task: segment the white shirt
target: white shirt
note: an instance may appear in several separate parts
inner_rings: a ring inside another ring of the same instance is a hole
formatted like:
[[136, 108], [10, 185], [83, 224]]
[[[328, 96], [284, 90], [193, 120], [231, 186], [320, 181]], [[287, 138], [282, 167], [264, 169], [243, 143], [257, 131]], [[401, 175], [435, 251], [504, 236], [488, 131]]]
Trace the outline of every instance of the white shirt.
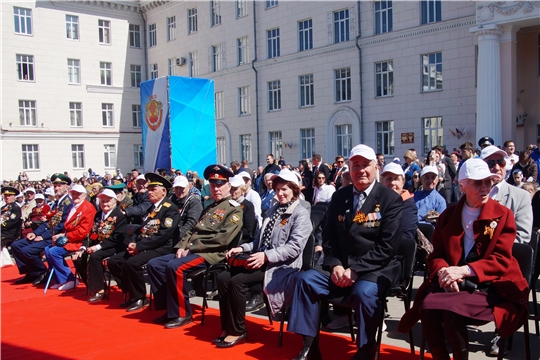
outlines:
[[511, 169], [512, 171], [513, 166], [519, 162], [519, 156], [515, 155], [517, 154], [513, 154], [511, 155], [507, 155], [505, 156], [506, 166], [506, 175], [505, 180], [507, 180], [511, 174]]
[[75, 214], [78, 208], [79, 208], [82, 203], [81, 201], [79, 204], [73, 205], [67, 218], [66, 217], [66, 222], [70, 222], [69, 221], [74, 214]]
[[331, 199], [334, 192], [336, 191], [334, 186], [330, 185], [324, 184], [319, 188], [315, 187], [314, 189], [313, 204], [315, 204], [319, 202], [330, 202]]
[[257, 192], [253, 190], [249, 190], [249, 192], [245, 195], [245, 199], [251, 202], [254, 206], [255, 215], [258, 223], [258, 224], [259, 229], [262, 225], [262, 215], [261, 217], [262, 209], [261, 211], [262, 202], [260, 196]]

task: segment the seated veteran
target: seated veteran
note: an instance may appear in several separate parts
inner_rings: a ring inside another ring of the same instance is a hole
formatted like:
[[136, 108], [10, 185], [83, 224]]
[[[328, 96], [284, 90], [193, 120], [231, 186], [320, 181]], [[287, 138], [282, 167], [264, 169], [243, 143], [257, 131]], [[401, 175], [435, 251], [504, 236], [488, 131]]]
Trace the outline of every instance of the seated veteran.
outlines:
[[22, 221], [21, 214], [21, 209], [15, 202], [15, 196], [21, 192], [13, 187], [2, 187], [1, 190], [5, 203], [1, 210], [2, 221], [1, 226], [1, 241], [2, 247], [7, 246], [17, 239], [20, 233]]
[[106, 189], [110, 189], [113, 190], [116, 195], [116, 197], [118, 201], [118, 206], [120, 210], [125, 210], [125, 209], [133, 206], [133, 200], [128, 196], [127, 195], [127, 191], [126, 186], [124, 183], [120, 183], [114, 185], [105, 187]]
[[407, 332], [421, 319], [423, 333], [434, 359], [450, 359], [445, 340], [449, 339], [452, 349], [454, 359], [467, 359], [469, 347], [467, 325], [481, 325], [494, 320], [501, 336], [508, 336], [519, 328], [528, 315], [528, 285], [521, 272], [518, 262], [512, 255], [512, 249], [516, 235], [516, 227], [514, 217], [510, 210], [489, 197], [493, 179], [501, 175], [491, 173], [486, 163], [479, 159], [468, 159], [461, 167], [459, 173], [459, 183], [463, 196], [457, 204], [450, 207], [439, 217], [433, 237], [434, 250], [428, 259], [429, 276], [418, 290], [412, 308], [401, 318], [398, 331]]
[[95, 209], [99, 209], [98, 197], [99, 193], [103, 190], [103, 185], [99, 182], [95, 182], [90, 185], [87, 187], [91, 187], [91, 191], [88, 197], [90, 202], [97, 208]]
[[440, 214], [447, 208], [446, 200], [440, 195], [436, 189], [439, 181], [439, 173], [437, 168], [433, 166], [426, 166], [421, 170], [420, 178], [423, 189], [414, 193], [414, 200], [418, 209], [418, 221], [422, 221], [426, 220], [426, 215], [433, 210]]
[[295, 360], [321, 359], [317, 336], [319, 329], [319, 299], [326, 297], [349, 296], [354, 310], [358, 327], [357, 340], [358, 350], [352, 359], [373, 359], [376, 353], [376, 333], [384, 307], [378, 298], [399, 280], [401, 266], [396, 254], [402, 234], [401, 228], [403, 201], [397, 193], [376, 181], [377, 172], [375, 151], [368, 146], [361, 144], [352, 148], [349, 158], [349, 170], [353, 184], [339, 189], [334, 194], [326, 212], [327, 221], [323, 230], [324, 254], [323, 270], [330, 271], [330, 276], [313, 269], [300, 273], [296, 278], [296, 282], [289, 320], [288, 330], [303, 336], [303, 348]]
[[115, 192], [109, 189], [106, 189], [98, 195], [99, 199], [100, 209], [93, 218], [93, 226], [86, 240], [84, 241], [77, 254], [77, 258], [74, 262], [75, 267], [86, 285], [90, 295], [88, 299], [88, 303], [95, 303], [101, 301], [104, 295], [104, 272], [102, 261], [107, 258], [124, 250], [127, 245], [127, 221], [125, 217], [118, 207], [118, 202]]
[[[77, 251], [87, 237], [92, 227], [94, 218], [96, 211], [94, 207], [90, 202], [86, 200], [86, 189], [81, 185], [75, 185], [69, 192], [73, 204], [64, 224], [64, 230], [60, 233], [52, 236], [52, 244], [46, 247], [44, 250], [50, 270], [54, 269], [53, 278], [55, 283], [50, 289], [67, 290], [77, 286], [78, 282], [75, 278], [63, 257], [73, 251]], [[56, 242], [64, 237], [68, 239], [66, 244], [56, 244]]]
[[192, 322], [192, 311], [189, 300], [187, 276], [191, 272], [219, 262], [224, 260], [229, 245], [242, 229], [242, 210], [239, 204], [230, 198], [230, 185], [228, 181], [234, 174], [228, 169], [219, 165], [209, 165], [204, 172], [204, 177], [210, 181], [211, 193], [215, 202], [204, 210], [198, 222], [192, 230], [187, 232], [175, 247], [176, 252], [151, 260], [148, 264], [148, 273], [154, 297], [156, 310], [167, 310], [162, 316], [153, 321], [157, 324], [165, 324], [165, 328], [176, 328]]
[[183, 174], [175, 177], [173, 185], [173, 194], [171, 197], [171, 201], [178, 207], [180, 219], [179, 222], [179, 230], [178, 239], [183, 238], [187, 232], [193, 228], [199, 219], [203, 209], [201, 201], [195, 195], [190, 193], [190, 189], [188, 180]]
[[247, 173], [243, 171], [228, 180], [231, 186], [230, 194], [232, 199], [239, 203], [243, 214], [242, 219], [243, 225], [241, 231], [242, 235], [239, 243], [251, 242], [256, 235], [258, 230], [258, 224], [253, 203], [252, 203], [244, 197], [246, 186], [241, 173]]
[[133, 205], [122, 210], [128, 219], [128, 222], [132, 224], [142, 224], [142, 218], [146, 214], [148, 209], [152, 207], [153, 202], [149, 199], [149, 195], [147, 187], [147, 181], [145, 175], [139, 175], [134, 181], [136, 188], [136, 193], [132, 196]]
[[244, 265], [234, 266], [234, 261], [228, 271], [222, 272], [218, 277], [218, 289], [220, 296], [219, 302], [222, 332], [220, 336], [213, 341], [217, 346], [222, 348], [234, 346], [247, 340], [247, 330], [245, 325], [246, 295], [250, 287], [262, 282], [264, 291], [268, 296], [273, 313], [280, 311], [283, 307], [289, 304], [292, 298], [292, 284], [302, 265], [302, 253], [312, 229], [312, 225], [309, 212], [301, 205], [298, 199], [301, 192], [295, 175], [287, 169], [282, 169], [278, 175], [272, 175], [272, 185], [279, 201], [268, 211], [263, 223], [259, 236], [254, 242], [245, 243], [228, 251], [227, 258], [231, 260], [238, 254], [245, 253], [250, 254]]
[[32, 210], [27, 220], [23, 224], [24, 228], [21, 237], [24, 238], [30, 233], [38, 228], [42, 224], [46, 221], [46, 215], [50, 210], [50, 206], [45, 203], [45, 198], [43, 194], [36, 194], [35, 197], [36, 206]]
[[[109, 270], [114, 277], [118, 285], [124, 294], [129, 293], [129, 299], [119, 306], [129, 312], [139, 310], [148, 306], [148, 300], [146, 296], [146, 289], [143, 266], [147, 264], [151, 259], [162, 256], [171, 252], [175, 235], [178, 230], [179, 217], [178, 208], [167, 197], [167, 190], [173, 186], [168, 180], [155, 173], [146, 173], [145, 177], [148, 188], [148, 198], [152, 204], [146, 211], [141, 224], [135, 232], [133, 237], [128, 240], [127, 248], [111, 257], [108, 261]], [[125, 209], [126, 212], [134, 207]]]
[[72, 180], [64, 174], [56, 173], [51, 176], [51, 181], [53, 185], [56, 199], [50, 210], [46, 215], [47, 221], [38, 228], [23, 238], [16, 241], [12, 244], [12, 252], [20, 273], [26, 275], [14, 283], [18, 284], [31, 283], [35, 285], [44, 284], [47, 280], [47, 270], [40, 256], [46, 247], [51, 245], [53, 235], [64, 231], [64, 223], [72, 207], [72, 200], [68, 193], [69, 186]]

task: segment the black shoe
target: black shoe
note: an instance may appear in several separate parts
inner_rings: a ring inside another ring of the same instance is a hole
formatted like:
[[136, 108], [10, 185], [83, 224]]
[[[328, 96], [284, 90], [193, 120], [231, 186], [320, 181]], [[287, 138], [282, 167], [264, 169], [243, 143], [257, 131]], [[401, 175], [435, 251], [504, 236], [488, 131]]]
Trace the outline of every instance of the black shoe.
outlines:
[[368, 343], [358, 349], [354, 356], [350, 359], [353, 360], [374, 360], [376, 356], [377, 347], [376, 343]]
[[145, 298], [134, 301], [126, 310], [126, 312], [131, 312], [143, 309], [149, 305], [148, 299], [145, 296]]
[[164, 324], [168, 323], [171, 319], [167, 316], [167, 312], [166, 311], [163, 315], [157, 318], [153, 319], [152, 323], [153, 322], [155, 324]]
[[212, 340], [212, 343], [215, 344], [222, 342], [223, 342], [226, 337], [227, 336], [220, 336]]
[[14, 284], [18, 284], [16, 285], [22, 284], [33, 283], [33, 282], [37, 277], [36, 275], [32, 275], [26, 274], [24, 277], [19, 279], [14, 282]]
[[251, 297], [246, 306], [246, 312], [250, 312], [258, 310], [265, 306], [262, 293], [253, 293]]
[[39, 285], [44, 284], [47, 282], [48, 276], [48, 272], [44, 272], [40, 274], [35, 278], [35, 279], [32, 284], [36, 286]]
[[88, 298], [88, 302], [91, 303], [96, 303], [102, 301], [104, 297], [104, 292], [98, 292], [92, 295], [92, 296]]
[[124, 302], [119, 305], [120, 308], [127, 308], [133, 304], [134, 300], [130, 299]]
[[229, 348], [241, 343], [247, 342], [248, 333], [246, 332], [241, 335], [235, 340], [230, 342], [225, 342], [224, 340], [221, 342], [216, 343], [216, 346], [219, 348]]
[[172, 329], [180, 327], [190, 323], [194, 321], [193, 320], [192, 316], [187, 316], [189, 317], [179, 317], [172, 320], [171, 320], [165, 324], [165, 328], [170, 329]]
[[297, 356], [292, 360], [322, 360], [322, 356], [320, 350], [320, 349], [317, 344], [313, 344], [312, 347], [304, 347]]

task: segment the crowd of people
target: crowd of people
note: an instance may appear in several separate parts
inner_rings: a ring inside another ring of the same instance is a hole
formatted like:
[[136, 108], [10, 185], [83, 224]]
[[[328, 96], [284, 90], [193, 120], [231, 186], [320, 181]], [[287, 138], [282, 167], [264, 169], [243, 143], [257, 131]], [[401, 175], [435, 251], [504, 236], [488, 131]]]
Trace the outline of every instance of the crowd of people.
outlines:
[[[537, 190], [540, 141], [516, 155], [513, 141], [505, 141], [503, 149], [494, 146], [491, 137], [480, 138], [477, 151], [469, 141], [449, 154], [442, 146], [435, 146], [421, 163], [414, 149], [407, 150], [402, 158], [385, 163], [385, 156], [362, 144], [355, 146], [347, 157], [337, 156], [333, 164], [325, 163], [318, 153], [294, 166], [268, 153], [265, 166], [250, 170], [247, 162], [232, 161], [229, 167], [217, 164], [207, 166], [201, 179], [196, 172], [161, 169], [141, 175], [135, 168], [124, 177], [118, 168], [116, 174], [97, 175], [90, 169], [79, 180], [59, 172], [40, 181], [31, 181], [23, 172], [15, 182], [4, 181], [2, 188], [2, 247], [9, 248], [21, 275], [15, 284], [45, 285], [61, 291], [75, 288], [81, 280], [87, 286], [90, 305], [105, 299], [104, 261], [126, 299], [120, 306], [130, 313], [149, 306], [144, 275], [147, 271], [156, 309], [165, 312], [153, 322], [171, 330], [193, 322], [188, 279], [192, 272], [220, 263], [230, 264], [217, 278], [222, 332], [212, 341], [221, 349], [247, 342], [246, 312], [264, 307], [263, 294], [249, 290], [260, 283], [274, 315], [290, 306], [288, 330], [302, 336], [303, 346], [296, 359], [321, 359], [318, 339], [320, 299], [340, 295], [349, 296], [356, 317], [358, 350], [353, 359], [373, 359], [377, 353], [376, 335], [383, 306], [379, 298], [399, 282], [403, 267], [397, 253], [400, 241], [417, 241], [419, 222], [434, 225], [433, 252], [427, 260], [429, 275], [421, 287], [412, 307], [400, 322], [400, 331], [408, 331], [420, 319], [434, 359], [450, 359], [443, 337], [446, 330], [455, 360], [468, 358], [467, 324], [495, 321], [498, 330], [488, 352], [497, 354], [499, 335], [507, 336], [520, 325], [526, 311], [528, 287], [511, 252], [514, 242], [526, 244], [540, 225], [540, 194]], [[345, 325], [346, 315], [336, 306], [332, 322], [328, 314], [320, 317], [331, 330]], [[309, 237], [314, 236], [312, 263], [303, 265], [303, 254]], [[323, 220], [314, 224], [311, 219], [313, 209], [324, 212]], [[68, 256], [74, 261], [77, 277], [65, 261]]]

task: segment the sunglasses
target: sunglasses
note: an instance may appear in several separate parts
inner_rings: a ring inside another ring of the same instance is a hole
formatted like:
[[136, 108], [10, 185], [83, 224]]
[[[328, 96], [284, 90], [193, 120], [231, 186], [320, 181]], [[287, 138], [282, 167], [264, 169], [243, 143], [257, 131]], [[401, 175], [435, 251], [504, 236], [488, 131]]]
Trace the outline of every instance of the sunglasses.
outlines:
[[317, 177], [317, 179], [325, 179], [325, 177]]
[[419, 176], [418, 175], [414, 175], [413, 178], [419, 178]]
[[337, 163], [344, 163], [344, 160], [338, 160]]
[[506, 166], [506, 162], [505, 159], [501, 158], [502, 159], [492, 160], [487, 160], [486, 162], [487, 164], [490, 169], [494, 167], [496, 166], [494, 165], [500, 165], [498, 166], [502, 167]]

